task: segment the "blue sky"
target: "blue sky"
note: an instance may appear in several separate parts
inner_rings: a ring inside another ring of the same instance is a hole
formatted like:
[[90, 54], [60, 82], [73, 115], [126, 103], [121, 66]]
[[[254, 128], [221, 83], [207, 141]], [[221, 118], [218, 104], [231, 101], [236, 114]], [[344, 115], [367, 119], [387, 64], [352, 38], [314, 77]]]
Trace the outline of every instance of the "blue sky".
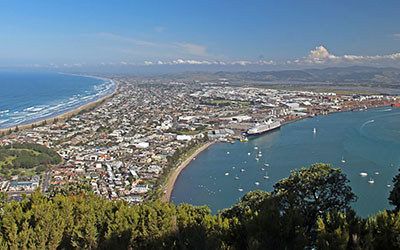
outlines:
[[216, 1], [170, 1], [122, 1], [44, 0], [38, 1], [0, 0], [0, 66], [22, 66], [29, 65], [63, 67], [80, 67], [84, 65], [145, 65], [149, 66], [174, 64], [181, 65], [234, 65], [248, 66], [253, 65], [278, 66], [289, 65], [304, 66], [316, 64], [366, 64], [382, 65], [399, 64], [400, 58], [400, 28], [400, 1], [343, 0], [327, 1], [298, 0], [294, 1]]

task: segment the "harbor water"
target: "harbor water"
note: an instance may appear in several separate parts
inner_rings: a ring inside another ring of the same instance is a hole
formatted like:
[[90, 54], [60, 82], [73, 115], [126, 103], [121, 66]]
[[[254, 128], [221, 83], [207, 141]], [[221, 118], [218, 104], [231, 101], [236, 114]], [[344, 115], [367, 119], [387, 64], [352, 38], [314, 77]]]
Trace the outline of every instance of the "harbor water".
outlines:
[[229, 207], [236, 202], [247, 192], [258, 189], [271, 191], [277, 181], [288, 176], [291, 170], [321, 162], [330, 164], [335, 167], [341, 168], [349, 180], [353, 191], [359, 199], [352, 205], [359, 215], [364, 217], [390, 207], [387, 197], [392, 187], [392, 179], [398, 172], [400, 164], [400, 109], [386, 107], [363, 111], [338, 113], [306, 119], [284, 125], [280, 129], [259, 136], [251, 137], [247, 143], [239, 142], [231, 143], [216, 143], [203, 152], [184, 169], [178, 178], [172, 194], [172, 201], [177, 204], [185, 202], [196, 205], [208, 205], [214, 212]]

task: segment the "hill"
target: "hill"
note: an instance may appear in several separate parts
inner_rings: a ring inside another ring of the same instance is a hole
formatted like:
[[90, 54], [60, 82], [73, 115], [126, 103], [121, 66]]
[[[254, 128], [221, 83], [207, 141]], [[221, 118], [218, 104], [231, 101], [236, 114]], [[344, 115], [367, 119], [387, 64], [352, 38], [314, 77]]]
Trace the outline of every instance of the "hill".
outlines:
[[219, 72], [215, 73], [215, 76], [232, 80], [238, 80], [262, 82], [274, 82], [279, 81], [305, 83], [351, 83], [356, 84], [365, 83], [391, 84], [400, 85], [400, 69], [388, 67], [380, 68], [361, 66], [353, 66], [351, 67], [334, 67], [319, 69], [288, 70], [276, 71], [272, 71], [252, 72], [248, 71], [244, 72]]
[[52, 164], [56, 164], [61, 162], [61, 157], [53, 150], [41, 145], [35, 144], [14, 144], [11, 145], [0, 147], [0, 175], [4, 176], [17, 175], [31, 175], [36, 172], [39, 173], [45, 170], [48, 165]]
[[[0, 249], [7, 249], [398, 249], [400, 245], [399, 236], [399, 228], [400, 214], [396, 211], [384, 211], [365, 219], [358, 217], [349, 205], [356, 198], [348, 185], [348, 181], [339, 169], [334, 169], [324, 164], [316, 164], [308, 168], [304, 168], [292, 172], [290, 176], [276, 183], [272, 192], [256, 191], [248, 193], [236, 204], [230, 208], [213, 215], [207, 207], [197, 207], [186, 204], [176, 206], [172, 204], [158, 201], [131, 206], [123, 201], [109, 201], [78, 189], [68, 195], [52, 194], [49, 198], [37, 192], [19, 202], [15, 201], [7, 202], [4, 196], [0, 198]], [[396, 192], [390, 194], [398, 193], [400, 182], [395, 183]]]

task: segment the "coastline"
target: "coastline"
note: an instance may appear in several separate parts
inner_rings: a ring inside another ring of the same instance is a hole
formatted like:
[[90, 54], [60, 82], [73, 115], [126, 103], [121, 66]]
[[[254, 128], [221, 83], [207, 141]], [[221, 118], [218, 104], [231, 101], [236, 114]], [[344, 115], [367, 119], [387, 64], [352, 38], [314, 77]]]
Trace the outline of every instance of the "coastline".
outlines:
[[[171, 202], [171, 198], [172, 192], [175, 186], [176, 181], [182, 171], [189, 165], [191, 161], [203, 151], [216, 142], [217, 141], [212, 141], [205, 144], [199, 148], [191, 155], [186, 159], [175, 169], [170, 174], [164, 189], [165, 190], [163, 195], [161, 198], [162, 201], [167, 202]], [[285, 125], [286, 125], [300, 121], [305, 119], [314, 118], [314, 116], [304, 116], [306, 117], [301, 117], [289, 120], [286, 121], [282, 123], [281, 127]], [[381, 108], [386, 107], [390, 107], [390, 106], [386, 104], [381, 104], [383, 105], [377, 105], [369, 106], [368, 109]], [[340, 110], [342, 111], [331, 112], [326, 115], [328, 115], [337, 113], [350, 112], [354, 112], [354, 110]]]
[[[18, 127], [18, 130], [23, 130], [30, 129], [33, 127], [39, 127], [44, 123], [48, 124], [57, 121], [64, 121], [80, 113], [81, 112], [86, 111], [92, 109], [96, 107], [108, 99], [113, 97], [114, 95], [118, 93], [119, 89], [119, 84], [116, 80], [106, 79], [111, 81], [115, 84], [114, 91], [97, 99], [72, 109], [56, 115], [37, 120], [24, 124], [12, 126], [13, 127], [0, 128], [0, 133], [6, 133], [10, 131], [15, 131]], [[92, 77], [97, 78], [96, 75]], [[107, 78], [102, 78], [105, 79]]]
[[210, 141], [200, 147], [183, 161], [178, 166], [178, 167], [173, 170], [169, 175], [164, 190], [165, 190], [161, 200], [165, 202], [170, 202], [172, 193], [173, 190], [177, 179], [181, 173], [189, 164], [195, 157], [215, 143], [215, 141]]

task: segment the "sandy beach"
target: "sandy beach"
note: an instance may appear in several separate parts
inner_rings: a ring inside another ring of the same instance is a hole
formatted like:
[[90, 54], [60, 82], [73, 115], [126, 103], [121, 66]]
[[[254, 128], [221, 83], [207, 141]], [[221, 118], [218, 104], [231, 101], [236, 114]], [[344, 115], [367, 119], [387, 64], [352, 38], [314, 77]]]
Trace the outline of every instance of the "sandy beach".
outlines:
[[63, 121], [68, 119], [80, 113], [80, 112], [92, 109], [99, 105], [108, 99], [114, 96], [119, 90], [119, 85], [117, 81], [113, 80], [113, 81], [116, 85], [114, 90], [113, 92], [98, 99], [94, 101], [90, 102], [61, 114], [57, 115], [56, 116], [38, 120], [33, 122], [21, 125], [0, 129], [0, 133], [5, 133], [11, 130], [14, 131], [18, 126], [18, 130], [21, 130], [30, 129], [33, 127], [35, 127], [43, 125], [43, 123], [49, 124], [54, 122], [55, 121]]
[[193, 159], [203, 151], [216, 142], [212, 141], [205, 144], [199, 148], [191, 155], [186, 159], [176, 168], [171, 172], [168, 178], [167, 183], [165, 187], [165, 193], [163, 194], [162, 201], [166, 202], [170, 202], [172, 192], [175, 185], [175, 183], [182, 170], [186, 168]]

